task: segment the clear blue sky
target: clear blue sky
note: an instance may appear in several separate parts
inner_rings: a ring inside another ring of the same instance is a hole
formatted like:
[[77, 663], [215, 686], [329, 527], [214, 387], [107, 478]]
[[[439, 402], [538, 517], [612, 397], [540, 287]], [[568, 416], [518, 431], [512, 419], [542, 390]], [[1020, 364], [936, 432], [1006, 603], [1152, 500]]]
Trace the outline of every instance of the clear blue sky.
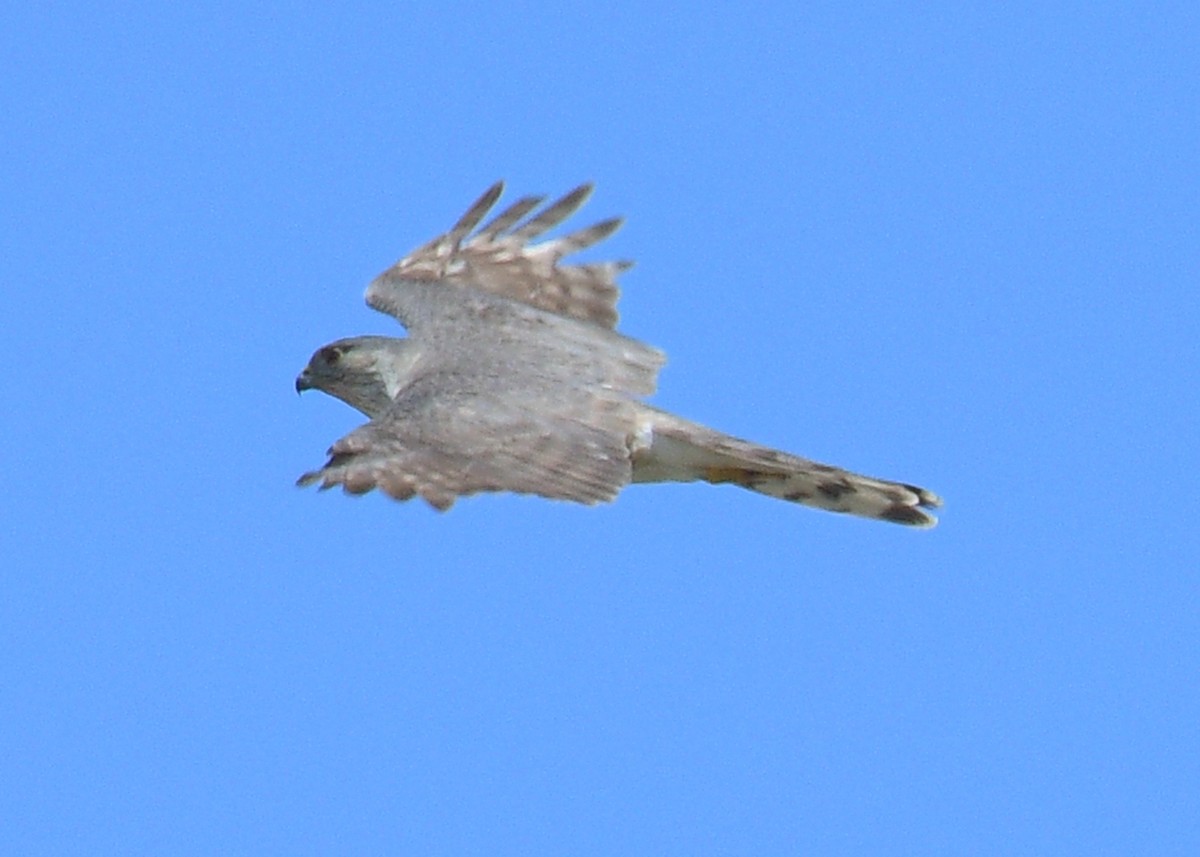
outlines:
[[[553, 4], [345, 4], [63, 5], [6, 11], [0, 33], [0, 245], [4, 482], [0, 518], [0, 851], [7, 854], [1200, 854], [1200, 396], [1200, 18], [1194, 4], [728, 4]], [[360, 419], [342, 403], [291, 386], [314, 348], [344, 335], [400, 330], [360, 300], [369, 278], [446, 226], [497, 177], [515, 193], [558, 193], [595, 179], [589, 217], [627, 216], [608, 253], [639, 260], [624, 280], [622, 328], [670, 353], [656, 404], [810, 457], [929, 486], [947, 498], [941, 525], [930, 533], [854, 520], [707, 485], [630, 488], [614, 505], [591, 509], [509, 496], [474, 497], [441, 516], [422, 505], [299, 491], [292, 482]]]

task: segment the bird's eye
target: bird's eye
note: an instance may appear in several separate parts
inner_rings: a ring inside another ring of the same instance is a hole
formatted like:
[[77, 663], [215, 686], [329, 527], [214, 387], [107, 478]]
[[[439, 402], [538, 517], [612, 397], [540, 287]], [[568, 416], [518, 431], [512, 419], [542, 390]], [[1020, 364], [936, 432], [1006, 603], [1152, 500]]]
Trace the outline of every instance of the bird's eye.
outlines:
[[329, 365], [334, 365], [338, 362], [342, 355], [341, 349], [331, 346], [327, 346], [319, 352], [322, 361]]

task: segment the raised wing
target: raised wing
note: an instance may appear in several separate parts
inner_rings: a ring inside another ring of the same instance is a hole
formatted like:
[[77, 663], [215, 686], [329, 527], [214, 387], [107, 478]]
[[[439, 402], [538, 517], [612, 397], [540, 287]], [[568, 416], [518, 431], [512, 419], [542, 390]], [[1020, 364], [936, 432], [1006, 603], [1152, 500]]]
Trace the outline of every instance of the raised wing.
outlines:
[[406, 256], [380, 277], [433, 281], [473, 287], [544, 310], [612, 329], [617, 321], [618, 275], [633, 265], [629, 260], [560, 266], [562, 258], [596, 244], [615, 232], [623, 221], [614, 217], [558, 238], [535, 243], [530, 243], [567, 219], [582, 206], [593, 190], [591, 183], [581, 185], [531, 217], [524, 219], [542, 203], [545, 197], [523, 197], [501, 211], [477, 232], [472, 233], [498, 200], [505, 186], [501, 181], [489, 188], [451, 229]]

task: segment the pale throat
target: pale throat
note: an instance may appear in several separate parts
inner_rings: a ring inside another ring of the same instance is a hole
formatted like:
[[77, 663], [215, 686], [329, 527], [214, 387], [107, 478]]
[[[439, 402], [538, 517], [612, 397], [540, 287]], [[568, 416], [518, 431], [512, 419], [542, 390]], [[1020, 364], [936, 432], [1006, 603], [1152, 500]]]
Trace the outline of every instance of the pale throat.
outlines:
[[411, 377], [411, 362], [407, 361], [381, 359], [376, 362], [375, 369], [386, 390], [389, 399], [395, 399]]

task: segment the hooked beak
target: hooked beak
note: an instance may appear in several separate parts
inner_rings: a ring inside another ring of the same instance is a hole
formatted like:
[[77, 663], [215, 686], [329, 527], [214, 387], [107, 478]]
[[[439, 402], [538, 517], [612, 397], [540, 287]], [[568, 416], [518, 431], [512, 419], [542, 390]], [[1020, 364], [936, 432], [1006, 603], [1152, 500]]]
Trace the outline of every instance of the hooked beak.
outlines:
[[312, 384], [309, 377], [307, 368], [297, 376], [295, 383], [295, 387], [297, 394], [299, 394], [308, 389], [312, 388]]

